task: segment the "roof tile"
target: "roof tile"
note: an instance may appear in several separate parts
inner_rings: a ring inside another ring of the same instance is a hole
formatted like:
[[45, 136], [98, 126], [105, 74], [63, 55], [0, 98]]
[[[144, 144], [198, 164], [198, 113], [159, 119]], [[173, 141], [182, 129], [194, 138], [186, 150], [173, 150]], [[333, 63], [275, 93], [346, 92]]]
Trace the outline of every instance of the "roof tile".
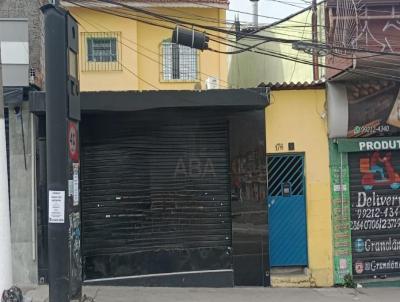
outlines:
[[326, 81], [324, 79], [320, 79], [320, 80], [308, 82], [296, 82], [298, 83], [292, 82], [277, 82], [273, 83], [271, 82], [267, 84], [263, 83], [262, 83], [257, 87], [268, 87], [273, 90], [287, 90], [306, 89], [321, 88], [325, 87], [325, 85]]

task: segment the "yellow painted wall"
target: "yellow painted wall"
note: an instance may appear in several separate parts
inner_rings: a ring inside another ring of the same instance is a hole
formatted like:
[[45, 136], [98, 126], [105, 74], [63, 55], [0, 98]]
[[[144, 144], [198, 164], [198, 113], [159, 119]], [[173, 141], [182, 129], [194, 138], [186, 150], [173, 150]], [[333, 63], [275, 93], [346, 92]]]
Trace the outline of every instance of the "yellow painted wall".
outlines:
[[331, 209], [330, 179], [329, 166], [329, 150], [324, 106], [325, 102], [325, 89], [311, 89], [309, 90], [284, 90], [271, 92], [271, 104], [266, 110], [266, 131], [267, 153], [277, 153], [276, 144], [283, 144], [284, 148], [281, 152], [288, 153], [288, 142], [295, 142], [295, 152], [305, 152], [305, 169], [306, 185], [308, 250], [310, 275], [317, 286], [333, 286], [333, 265], [332, 242]]
[[[164, 82], [161, 77], [161, 67], [162, 61], [160, 47], [162, 41], [172, 37], [172, 30], [153, 26], [137, 21], [87, 9], [74, 7], [69, 9], [80, 25], [80, 32], [121, 32], [120, 46], [122, 53], [120, 62], [123, 66], [121, 71], [83, 71], [80, 67], [80, 79], [81, 91], [100, 91], [109, 90], [113, 91], [136, 90], [183, 90], [204, 89], [206, 79], [211, 76], [220, 78], [220, 88], [227, 88], [227, 56], [209, 51], [200, 52], [200, 80], [196, 82]], [[225, 10], [214, 8], [197, 8], [182, 7], [178, 8], [152, 8], [151, 10], [160, 14], [178, 17], [190, 17], [192, 22], [222, 27], [225, 20]], [[85, 44], [81, 36], [80, 45], [80, 65], [85, 59]], [[144, 20], [174, 27], [173, 23], [164, 23], [146, 16]], [[210, 42], [210, 47], [220, 50], [227, 50], [218, 43]], [[136, 13], [130, 12], [133, 17]], [[202, 21], [205, 18], [207, 22]]]

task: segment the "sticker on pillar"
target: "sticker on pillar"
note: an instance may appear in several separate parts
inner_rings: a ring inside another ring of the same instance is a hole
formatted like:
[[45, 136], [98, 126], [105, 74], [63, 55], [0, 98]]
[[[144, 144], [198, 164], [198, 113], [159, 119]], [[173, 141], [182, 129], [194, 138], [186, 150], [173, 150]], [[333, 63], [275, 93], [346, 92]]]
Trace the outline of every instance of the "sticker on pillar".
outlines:
[[339, 261], [339, 266], [340, 270], [347, 270], [348, 265], [347, 264], [347, 259], [343, 258], [342, 257]]
[[73, 163], [73, 180], [72, 189], [73, 201], [73, 205], [76, 206], [79, 204], [79, 163]]
[[355, 270], [357, 274], [362, 274], [364, 271], [364, 263], [361, 261], [357, 261], [355, 264]]
[[69, 179], [68, 182], [68, 195], [69, 197], [73, 196], [73, 180]]
[[81, 223], [80, 214], [78, 211], [77, 213], [73, 213], [69, 215], [69, 226], [70, 224], [69, 233], [70, 238], [69, 245], [70, 243], [71, 263], [70, 261], [71, 269], [71, 278], [77, 281], [81, 281], [82, 262], [81, 261]]
[[65, 221], [64, 214], [65, 216], [65, 191], [51, 191], [50, 189], [49, 194], [49, 210], [48, 214], [49, 218], [49, 223], [64, 223]]
[[79, 159], [79, 140], [78, 142], [79, 137], [77, 124], [75, 122], [69, 121], [68, 126], [68, 142], [69, 156], [72, 161], [78, 161]]

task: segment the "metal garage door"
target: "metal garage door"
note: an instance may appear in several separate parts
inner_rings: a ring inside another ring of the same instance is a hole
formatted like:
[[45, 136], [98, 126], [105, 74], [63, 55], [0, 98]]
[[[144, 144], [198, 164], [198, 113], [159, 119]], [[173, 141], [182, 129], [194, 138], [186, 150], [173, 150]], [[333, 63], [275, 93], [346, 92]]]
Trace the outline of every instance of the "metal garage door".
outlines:
[[82, 127], [82, 221], [83, 225], [82, 234], [84, 274], [86, 280], [140, 275], [209, 270], [231, 269], [231, 225], [230, 192], [228, 149], [228, 127], [226, 122], [218, 122], [194, 121], [190, 123], [177, 123], [152, 121], [138, 122], [126, 121], [119, 117], [107, 122], [101, 117], [90, 117]]

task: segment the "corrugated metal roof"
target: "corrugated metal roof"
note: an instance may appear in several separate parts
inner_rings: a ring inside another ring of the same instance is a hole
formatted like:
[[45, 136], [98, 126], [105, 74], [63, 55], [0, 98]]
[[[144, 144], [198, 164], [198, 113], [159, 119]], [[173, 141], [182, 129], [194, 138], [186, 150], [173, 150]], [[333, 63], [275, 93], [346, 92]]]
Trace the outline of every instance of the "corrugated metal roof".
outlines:
[[324, 80], [317, 80], [319, 81], [305, 82], [296, 82], [298, 83], [290, 82], [279, 82], [273, 83], [271, 82], [267, 84], [263, 83], [260, 84], [259, 87], [268, 87], [272, 90], [298, 90], [307, 89], [324, 88], [325, 86], [326, 81]]
[[398, 64], [400, 62], [400, 58], [392, 56], [387, 55], [378, 61], [373, 57], [365, 59], [357, 59], [355, 63], [338, 73], [333, 76], [328, 78], [329, 81], [333, 81], [337, 82], [344, 81], [358, 81], [369, 78], [373, 78], [390, 80], [399, 81], [400, 77], [400, 69], [396, 68], [391, 68], [390, 66]]

